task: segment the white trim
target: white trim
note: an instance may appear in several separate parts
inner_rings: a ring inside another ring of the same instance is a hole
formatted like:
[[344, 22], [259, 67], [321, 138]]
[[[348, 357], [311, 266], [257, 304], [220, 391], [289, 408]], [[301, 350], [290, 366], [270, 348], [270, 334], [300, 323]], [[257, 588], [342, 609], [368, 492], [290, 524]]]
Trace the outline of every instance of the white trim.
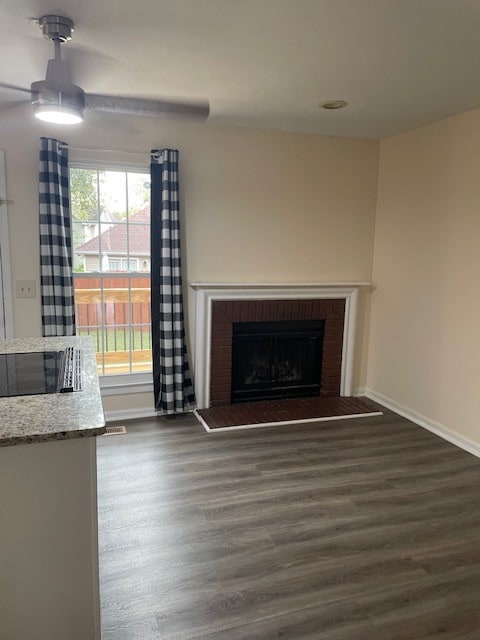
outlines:
[[135, 373], [118, 374], [114, 375], [110, 374], [99, 375], [101, 393], [102, 397], [117, 395], [122, 395], [140, 393], [153, 393], [153, 389], [152, 372], [133, 372]]
[[278, 283], [229, 283], [207, 282], [192, 282], [188, 285], [193, 289], [228, 289], [228, 290], [249, 288], [247, 289], [270, 288], [278, 289], [283, 288], [303, 288], [320, 287], [324, 288], [339, 287], [353, 287], [372, 286], [372, 282], [357, 281], [359, 282], [350, 282], [313, 283], [288, 283], [281, 285]]
[[433, 420], [427, 417], [381, 393], [367, 388], [365, 392], [366, 397], [376, 402], [427, 430], [448, 441], [462, 449], [480, 458], [480, 444], [469, 439], [453, 431], [444, 425]]
[[358, 302], [358, 289], [354, 288], [346, 297], [343, 340], [341, 370], [341, 375], [340, 396], [351, 396], [353, 392], [353, 373], [354, 347], [356, 331], [357, 310]]
[[[9, 243], [8, 206], [6, 202], [0, 205], [0, 245], [1, 275], [2, 305], [0, 316], [4, 316], [0, 320], [4, 327], [5, 338], [14, 338], [13, 300], [11, 270], [10, 252]], [[0, 150], [0, 198], [7, 201], [6, 188], [5, 161], [5, 152]]]
[[362, 397], [366, 396], [366, 388], [364, 387], [359, 387], [354, 391], [353, 395], [356, 397]]
[[105, 411], [105, 422], [116, 422], [125, 420], [129, 420], [145, 418], [157, 417], [157, 411], [152, 407], [138, 407], [140, 408], [132, 409], [117, 410]]
[[107, 385], [101, 386], [101, 396], [104, 397], [119, 395], [124, 395], [142, 393], [153, 393], [153, 383], [138, 383], [136, 384], [129, 384]]
[[353, 414], [337, 416], [323, 417], [286, 421], [261, 423], [253, 424], [232, 426], [228, 427], [210, 428], [196, 409], [193, 413], [208, 433], [217, 432], [228, 432], [228, 431], [268, 427], [283, 426], [301, 424], [330, 421], [335, 421], [356, 418], [363, 418], [384, 415], [381, 411], [358, 414]]
[[195, 357], [195, 386], [198, 409], [207, 408], [210, 404], [210, 352], [212, 301], [217, 300], [236, 300], [285, 299], [317, 299], [344, 298], [346, 302], [342, 357], [340, 396], [352, 396], [354, 354], [356, 327], [358, 288], [369, 283], [297, 284], [280, 285], [276, 284], [261, 285], [221, 284], [211, 284], [191, 283], [190, 286], [195, 290], [196, 312]]
[[[102, 157], [96, 157], [102, 150], [79, 151], [69, 147], [69, 168], [89, 169], [94, 170], [116, 171], [130, 173], [135, 173], [150, 174], [150, 153], [145, 160], [147, 154], [140, 154], [139, 162], [131, 161], [118, 161]], [[122, 152], [118, 151], [118, 155], [121, 156]], [[72, 158], [72, 154], [78, 157]], [[140, 158], [143, 155], [143, 162]], [[82, 155], [85, 159], [81, 159]]]

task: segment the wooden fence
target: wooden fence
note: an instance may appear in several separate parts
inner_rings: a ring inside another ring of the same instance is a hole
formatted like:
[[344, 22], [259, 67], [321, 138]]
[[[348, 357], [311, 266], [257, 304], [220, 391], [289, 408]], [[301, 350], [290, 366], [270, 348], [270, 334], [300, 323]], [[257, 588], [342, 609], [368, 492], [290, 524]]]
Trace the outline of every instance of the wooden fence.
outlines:
[[76, 323], [78, 333], [82, 335], [92, 335], [97, 353], [97, 361], [100, 373], [123, 373], [135, 371], [147, 371], [151, 369], [150, 285], [150, 279], [145, 277], [126, 278], [118, 277], [93, 277], [74, 279], [75, 289]]

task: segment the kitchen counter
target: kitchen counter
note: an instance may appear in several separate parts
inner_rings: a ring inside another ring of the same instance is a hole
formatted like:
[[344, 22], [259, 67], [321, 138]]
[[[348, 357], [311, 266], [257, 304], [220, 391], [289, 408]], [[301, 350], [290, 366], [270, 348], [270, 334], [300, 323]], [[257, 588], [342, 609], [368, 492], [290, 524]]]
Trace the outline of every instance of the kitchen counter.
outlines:
[[99, 435], [105, 432], [103, 408], [99, 388], [96, 362], [92, 339], [86, 336], [82, 337], [24, 338], [8, 340], [0, 340], [0, 353], [11, 353], [34, 352], [64, 350], [68, 345], [80, 348], [82, 352], [82, 370], [83, 390], [78, 392], [20, 396], [0, 398], [0, 446], [4, 446], [79, 438]]
[[82, 349], [82, 367], [83, 391], [74, 392], [0, 398], [0, 500], [0, 636], [2, 640], [101, 640], [100, 624], [97, 505], [96, 436], [105, 431], [102, 406], [92, 339], [87, 337], [0, 340], [0, 353], [62, 350], [69, 345]]

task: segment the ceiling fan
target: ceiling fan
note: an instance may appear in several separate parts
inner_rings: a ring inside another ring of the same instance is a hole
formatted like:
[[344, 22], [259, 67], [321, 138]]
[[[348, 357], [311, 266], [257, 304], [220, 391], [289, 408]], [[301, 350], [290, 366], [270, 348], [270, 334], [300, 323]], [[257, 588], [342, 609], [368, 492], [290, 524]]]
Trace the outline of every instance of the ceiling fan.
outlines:
[[187, 101], [173, 101], [111, 96], [85, 93], [83, 89], [72, 82], [67, 61], [61, 59], [60, 45], [71, 39], [74, 23], [68, 18], [56, 15], [46, 15], [37, 20], [44, 36], [54, 43], [54, 58], [49, 60], [45, 80], [33, 82], [30, 89], [0, 82], [0, 87], [30, 93], [34, 115], [41, 120], [61, 124], [75, 124], [83, 121], [85, 109], [114, 113], [157, 117], [167, 115], [192, 120], [205, 120], [209, 114], [209, 104], [207, 100]]

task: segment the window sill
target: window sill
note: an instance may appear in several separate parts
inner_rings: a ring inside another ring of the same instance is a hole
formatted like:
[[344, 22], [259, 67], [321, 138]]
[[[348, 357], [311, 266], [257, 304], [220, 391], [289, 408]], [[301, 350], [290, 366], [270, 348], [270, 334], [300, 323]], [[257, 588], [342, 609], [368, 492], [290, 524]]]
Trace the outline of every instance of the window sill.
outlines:
[[122, 374], [114, 375], [100, 375], [100, 388], [102, 397], [117, 395], [144, 393], [153, 393], [152, 372], [145, 373]]

